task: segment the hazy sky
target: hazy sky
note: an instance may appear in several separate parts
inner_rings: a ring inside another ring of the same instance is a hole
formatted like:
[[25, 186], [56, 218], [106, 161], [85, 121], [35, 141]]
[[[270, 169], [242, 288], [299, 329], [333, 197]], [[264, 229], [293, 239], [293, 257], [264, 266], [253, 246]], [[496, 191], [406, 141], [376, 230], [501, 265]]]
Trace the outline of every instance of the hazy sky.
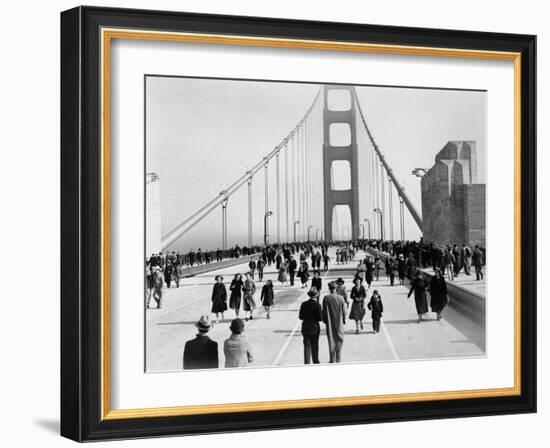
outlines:
[[[239, 81], [160, 77], [148, 77], [146, 85], [146, 171], [159, 174], [162, 206], [162, 235], [166, 234], [240, 176], [269, 152], [291, 131], [311, 104], [320, 86], [311, 84]], [[476, 140], [480, 181], [485, 182], [486, 126], [486, 93], [481, 92], [357, 86], [356, 90], [369, 126], [379, 146], [411, 199], [420, 212], [420, 180], [410, 174], [415, 167], [431, 168], [435, 155], [449, 140]], [[315, 211], [314, 228], [322, 228], [322, 100], [309, 121], [313, 153], [310, 161]], [[192, 230], [175, 243], [173, 249], [214, 249], [221, 246], [221, 208], [214, 211]], [[228, 208], [228, 245], [247, 243], [247, 194], [245, 185], [230, 198]], [[263, 239], [264, 176], [262, 171], [255, 178], [253, 185], [253, 233], [255, 244]], [[271, 163], [269, 174], [269, 208], [276, 212], [275, 179], [275, 164]], [[360, 215], [367, 216], [368, 203], [365, 177], [360, 175]], [[405, 231], [407, 239], [419, 238], [420, 230], [406, 212]], [[284, 193], [282, 189], [281, 202], [281, 236], [285, 238]], [[394, 233], [398, 236], [399, 228], [398, 204], [394, 198]], [[358, 131], [359, 147], [367, 145], [365, 134]], [[359, 160], [360, 171], [368, 163], [362, 150]], [[271, 219], [271, 241], [275, 240], [276, 221]], [[281, 180], [284, 184], [284, 156], [281, 156]], [[335, 171], [335, 182], [340, 183], [339, 174]], [[347, 218], [342, 214], [338, 214], [341, 222]]]

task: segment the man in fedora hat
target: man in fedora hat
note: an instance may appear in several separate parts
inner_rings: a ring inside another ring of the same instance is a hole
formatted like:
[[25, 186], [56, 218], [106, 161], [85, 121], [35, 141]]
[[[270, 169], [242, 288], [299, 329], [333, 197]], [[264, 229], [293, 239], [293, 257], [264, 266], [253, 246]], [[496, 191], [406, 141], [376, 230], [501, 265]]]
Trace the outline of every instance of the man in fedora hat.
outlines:
[[230, 324], [231, 336], [224, 342], [225, 368], [240, 367], [244, 367], [253, 362], [253, 356], [251, 346], [243, 334], [245, 326], [243, 320], [239, 318], [235, 318]]
[[217, 342], [211, 340], [206, 334], [211, 329], [211, 324], [209, 316], [203, 315], [195, 325], [198, 330], [198, 332], [195, 338], [186, 342], [183, 355], [183, 369], [201, 369], [218, 368], [218, 346]]
[[312, 287], [308, 293], [309, 299], [301, 304], [299, 314], [299, 318], [302, 322], [301, 332], [303, 336], [304, 354], [304, 364], [310, 364], [312, 359], [314, 364], [319, 364], [319, 343], [320, 327], [319, 322], [321, 322], [323, 317], [321, 307], [318, 301], [319, 299], [319, 292], [316, 287]]

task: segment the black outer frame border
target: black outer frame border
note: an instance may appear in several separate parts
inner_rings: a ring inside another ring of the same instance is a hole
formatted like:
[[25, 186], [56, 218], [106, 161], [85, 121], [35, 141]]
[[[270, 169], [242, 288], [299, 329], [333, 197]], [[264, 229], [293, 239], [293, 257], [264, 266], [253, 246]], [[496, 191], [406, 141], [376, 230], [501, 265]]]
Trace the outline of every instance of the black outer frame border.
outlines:
[[[536, 36], [525, 35], [294, 20], [93, 7], [79, 7], [61, 13], [61, 370], [61, 435], [77, 441], [82, 441], [308, 427], [536, 412], [536, 253]], [[302, 409], [100, 421], [100, 311], [101, 307], [100, 198], [100, 27], [115, 27], [285, 38], [326, 40], [516, 52], [522, 53], [521, 76], [521, 172], [522, 176], [521, 255], [521, 395], [517, 396]]]

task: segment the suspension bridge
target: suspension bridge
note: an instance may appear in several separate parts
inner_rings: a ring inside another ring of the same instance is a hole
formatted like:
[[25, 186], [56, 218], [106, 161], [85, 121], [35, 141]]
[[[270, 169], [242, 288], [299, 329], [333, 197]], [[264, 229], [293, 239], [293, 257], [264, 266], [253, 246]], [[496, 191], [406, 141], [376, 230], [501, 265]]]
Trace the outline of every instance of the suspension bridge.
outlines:
[[[210, 311], [210, 298], [214, 276], [223, 275], [227, 284], [236, 272], [247, 272], [249, 259], [264, 247], [282, 248], [294, 244], [299, 255], [306, 241], [315, 249], [318, 243], [356, 240], [405, 241], [405, 213], [423, 232], [423, 218], [368, 125], [368, 109], [361, 103], [354, 86], [326, 85], [319, 88], [301, 118], [276, 146], [262, 155], [257, 162], [166, 234], [160, 235], [160, 200], [148, 197], [147, 226], [153, 221], [155, 231], [148, 234], [146, 249], [148, 254], [169, 251], [210, 215], [220, 213], [220, 234], [211, 236], [213, 241], [219, 238], [223, 252], [229, 249], [228, 211], [236, 194], [246, 188], [247, 212], [247, 239], [239, 245], [248, 248], [248, 257], [203, 264], [189, 269], [189, 277], [181, 281], [181, 287], [166, 290], [162, 309], [148, 309], [146, 318], [147, 338], [146, 357], [148, 371], [180, 370], [183, 345], [195, 332], [194, 323], [199, 316]], [[366, 350], [363, 339], [353, 337], [348, 345], [348, 361], [368, 361], [483, 356], [485, 351], [485, 323], [451, 307], [443, 320], [417, 326], [414, 305], [406, 300], [407, 286], [390, 286], [388, 277], [382, 276], [372, 284], [383, 296], [385, 308], [383, 330], [375, 345]], [[273, 317], [268, 322], [263, 311], [257, 311], [260, 319], [247, 324], [247, 333], [256, 343], [257, 354], [255, 364], [259, 366], [301, 364], [301, 350], [297, 315], [301, 301], [306, 300], [305, 291], [297, 287], [276, 287]], [[473, 145], [450, 144], [444, 160], [437, 160], [433, 170], [424, 170], [426, 179], [436, 185], [442, 172], [437, 163], [444, 163], [453, 175], [448, 191], [464, 187], [467, 173], [463, 170], [466, 150], [471, 158]], [[335, 247], [328, 249], [331, 260], [328, 269], [323, 272], [324, 296], [328, 281], [341, 277], [350, 285], [357, 262], [370, 253], [359, 252], [354, 260], [336, 265]], [[228, 335], [229, 319], [215, 327], [211, 333], [221, 346]], [[460, 294], [485, 300], [468, 282], [461, 279]], [[260, 304], [259, 291], [266, 280], [277, 281], [277, 269], [270, 265], [258, 290], [256, 301]], [[147, 175], [147, 186], [152, 192], [161, 179], [154, 172]], [[252, 221], [260, 214], [263, 218], [263, 229], [260, 242]], [[253, 189], [262, 189], [263, 203], [259, 210], [253, 199]], [[425, 217], [433, 228], [433, 216]]]

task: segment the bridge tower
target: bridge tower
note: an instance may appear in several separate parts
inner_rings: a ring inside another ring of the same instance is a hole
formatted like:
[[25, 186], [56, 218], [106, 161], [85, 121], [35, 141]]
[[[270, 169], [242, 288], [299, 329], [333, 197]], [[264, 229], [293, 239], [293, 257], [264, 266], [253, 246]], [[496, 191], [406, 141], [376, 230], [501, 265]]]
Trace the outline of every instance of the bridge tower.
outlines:
[[[333, 240], [332, 229], [333, 216], [335, 207], [339, 205], [344, 205], [349, 207], [351, 217], [352, 239], [360, 238], [359, 196], [358, 175], [358, 151], [356, 131], [356, 101], [353, 87], [334, 85], [324, 85], [323, 129], [324, 138], [323, 147], [323, 170], [324, 192], [324, 218], [325, 240]], [[350, 188], [342, 190], [333, 188], [332, 170], [333, 162], [344, 161], [348, 162], [350, 171]], [[349, 96], [348, 102], [349, 108], [342, 110], [334, 110], [329, 107], [331, 103], [331, 92], [340, 97]], [[335, 145], [331, 139], [331, 135], [336, 135], [337, 127], [340, 127], [339, 134], [343, 135], [347, 134], [345, 145]]]

